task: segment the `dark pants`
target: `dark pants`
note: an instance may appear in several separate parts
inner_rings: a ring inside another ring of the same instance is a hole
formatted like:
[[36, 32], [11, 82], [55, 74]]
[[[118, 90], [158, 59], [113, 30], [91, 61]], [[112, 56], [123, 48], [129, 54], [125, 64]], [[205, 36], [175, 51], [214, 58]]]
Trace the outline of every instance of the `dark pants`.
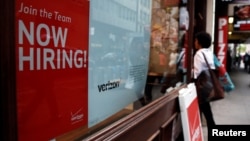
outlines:
[[215, 121], [214, 120], [213, 115], [210, 104], [209, 102], [205, 102], [201, 104], [199, 104], [199, 108], [201, 112], [201, 115], [203, 113], [206, 119], [207, 127], [209, 128], [214, 126], [215, 125]]
[[162, 76], [147, 76], [147, 79], [145, 89], [145, 93], [144, 91], [145, 95], [147, 101], [151, 101], [152, 99], [152, 94], [153, 84], [156, 80], [157, 78], [159, 82], [162, 78]]

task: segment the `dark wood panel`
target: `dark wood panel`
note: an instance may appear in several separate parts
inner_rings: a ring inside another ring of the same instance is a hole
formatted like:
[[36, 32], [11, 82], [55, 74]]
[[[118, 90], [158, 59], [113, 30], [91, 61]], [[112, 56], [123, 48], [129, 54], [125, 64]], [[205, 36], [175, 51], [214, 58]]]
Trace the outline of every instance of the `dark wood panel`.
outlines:
[[174, 123], [173, 125], [174, 119], [176, 119], [178, 115], [177, 111], [176, 113], [173, 114], [161, 127], [161, 139], [165, 141], [172, 141], [173, 138], [174, 140], [173, 133], [173, 129]]
[[17, 131], [16, 108], [16, 95], [15, 90], [16, 92], [15, 70], [15, 16], [14, 9], [15, 5], [15, 1], [13, 0], [1, 0], [0, 3], [0, 9], [1, 13], [0, 20], [0, 56], [0, 82], [1, 80], [0, 87], [0, 99], [1, 103], [0, 107], [1, 107], [0, 125], [1, 131], [0, 140], [5, 141], [13, 141], [17, 140]]
[[146, 140], [149, 141], [160, 141], [161, 140], [160, 137], [160, 130], [158, 130], [148, 139]]

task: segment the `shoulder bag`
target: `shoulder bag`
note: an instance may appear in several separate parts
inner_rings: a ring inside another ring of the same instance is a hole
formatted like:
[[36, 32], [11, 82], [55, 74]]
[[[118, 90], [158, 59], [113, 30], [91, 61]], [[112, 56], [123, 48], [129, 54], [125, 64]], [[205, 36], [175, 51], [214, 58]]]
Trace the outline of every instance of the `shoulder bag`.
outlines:
[[204, 102], [208, 102], [218, 100], [223, 99], [225, 96], [223, 88], [220, 83], [214, 71], [214, 70], [211, 69], [204, 54], [202, 53], [206, 62], [208, 69], [207, 70], [203, 70], [199, 76], [198, 77], [195, 84], [196, 84], [196, 88], [198, 97], [198, 100], [200, 104]]

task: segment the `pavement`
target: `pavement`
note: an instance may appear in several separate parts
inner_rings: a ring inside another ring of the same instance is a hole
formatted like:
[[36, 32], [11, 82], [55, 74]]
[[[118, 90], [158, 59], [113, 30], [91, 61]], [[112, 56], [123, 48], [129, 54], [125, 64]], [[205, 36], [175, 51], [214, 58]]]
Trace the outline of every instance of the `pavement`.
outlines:
[[[212, 113], [213, 111], [215, 121], [217, 125], [250, 125], [250, 78], [250, 74], [246, 72], [243, 68], [243, 66], [239, 67], [241, 68], [232, 68], [231, 72], [229, 72], [229, 74], [235, 86], [235, 89], [229, 93], [226, 93], [226, 95], [224, 99], [218, 101], [212, 102], [211, 101]], [[207, 128], [204, 121], [202, 122], [203, 128], [204, 141], [207, 141]]]

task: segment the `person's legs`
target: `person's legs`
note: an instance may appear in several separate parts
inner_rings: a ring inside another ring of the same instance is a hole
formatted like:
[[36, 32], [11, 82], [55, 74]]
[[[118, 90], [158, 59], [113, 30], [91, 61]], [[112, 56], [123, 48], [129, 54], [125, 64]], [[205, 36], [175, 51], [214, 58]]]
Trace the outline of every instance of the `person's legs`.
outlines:
[[244, 62], [244, 70], [247, 71], [247, 62]]
[[153, 87], [152, 82], [153, 84], [156, 78], [155, 76], [147, 76], [147, 79], [145, 89], [145, 96], [147, 101], [151, 101], [152, 99], [152, 91]]
[[201, 113], [203, 113], [206, 119], [207, 126], [208, 128], [214, 126], [215, 125], [215, 121], [214, 120], [213, 115], [210, 104], [209, 102], [205, 102], [199, 105], [199, 106]]
[[152, 94], [153, 87], [156, 82], [157, 85], [156, 81], [157, 79], [159, 84], [159, 82], [162, 78], [162, 76], [147, 76], [147, 79], [144, 94], [145, 92], [145, 98], [147, 101], [148, 102], [152, 101], [152, 97], [153, 99]]
[[145, 94], [146, 100], [151, 101], [152, 99], [152, 88], [153, 88], [152, 84], [146, 84], [145, 90]]
[[247, 64], [247, 72], [250, 73], [250, 61], [248, 61]]

